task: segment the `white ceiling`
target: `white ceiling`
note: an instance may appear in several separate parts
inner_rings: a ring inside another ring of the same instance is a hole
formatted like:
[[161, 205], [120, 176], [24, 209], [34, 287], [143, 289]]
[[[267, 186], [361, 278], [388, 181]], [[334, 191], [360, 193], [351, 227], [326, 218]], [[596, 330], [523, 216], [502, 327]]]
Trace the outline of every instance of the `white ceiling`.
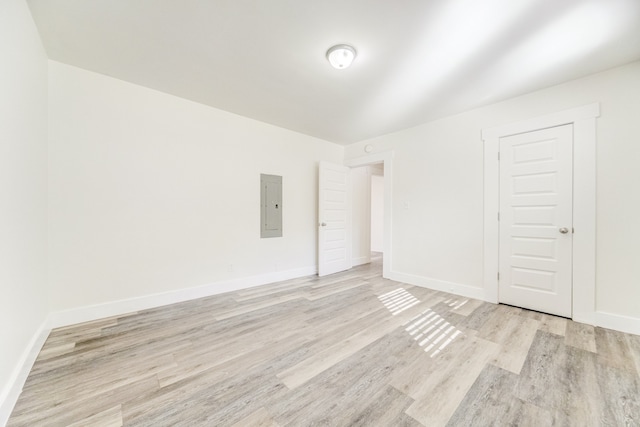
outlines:
[[[384, 134], [640, 59], [640, 0], [203, 0], [28, 0], [49, 58], [344, 145]], [[327, 49], [337, 43], [351, 43], [359, 53], [351, 69], [333, 70], [324, 57]]]

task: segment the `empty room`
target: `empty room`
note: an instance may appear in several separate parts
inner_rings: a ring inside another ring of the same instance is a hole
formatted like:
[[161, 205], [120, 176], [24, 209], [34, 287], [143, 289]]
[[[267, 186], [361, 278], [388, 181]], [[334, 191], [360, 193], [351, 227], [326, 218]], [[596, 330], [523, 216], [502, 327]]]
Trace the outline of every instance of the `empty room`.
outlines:
[[13, 426], [640, 426], [640, 190], [640, 2], [636, 0], [409, 0], [405, 1], [1, 0], [0, 9], [0, 425]]

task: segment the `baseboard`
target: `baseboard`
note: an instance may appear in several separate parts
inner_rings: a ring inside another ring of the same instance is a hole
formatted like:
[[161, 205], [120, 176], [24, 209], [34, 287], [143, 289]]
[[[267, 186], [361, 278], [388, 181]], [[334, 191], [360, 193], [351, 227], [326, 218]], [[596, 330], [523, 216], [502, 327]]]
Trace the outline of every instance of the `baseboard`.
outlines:
[[481, 300], [485, 301], [485, 293], [483, 288], [477, 287], [439, 280], [421, 276], [391, 271], [388, 278], [392, 280], [405, 283], [430, 289], [455, 294], [459, 296]]
[[34, 334], [19, 360], [8, 382], [2, 390], [0, 397], [0, 426], [5, 426], [18, 399], [33, 365], [50, 332], [46, 319]]
[[369, 256], [363, 256], [361, 257], [360, 257], [352, 259], [352, 267], [353, 267], [369, 263], [371, 262], [371, 257]]
[[596, 326], [596, 316], [595, 312], [574, 312], [572, 316], [572, 320], [576, 322], [585, 324], [593, 326]]
[[596, 326], [611, 329], [636, 335], [640, 335], [640, 318], [633, 317], [597, 311], [595, 314]]
[[216, 282], [200, 286], [121, 300], [81, 307], [63, 311], [54, 312], [50, 314], [47, 326], [51, 329], [99, 319], [121, 315], [128, 313], [191, 300], [214, 295], [287, 280], [317, 274], [317, 266], [303, 268], [269, 273], [253, 276]]

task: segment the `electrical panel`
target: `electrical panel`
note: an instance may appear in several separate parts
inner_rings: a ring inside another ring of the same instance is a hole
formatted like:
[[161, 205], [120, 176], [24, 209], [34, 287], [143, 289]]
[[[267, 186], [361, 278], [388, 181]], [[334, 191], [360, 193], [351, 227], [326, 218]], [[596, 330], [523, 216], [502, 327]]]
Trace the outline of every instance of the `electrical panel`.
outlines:
[[282, 176], [261, 174], [260, 180], [261, 192], [261, 214], [260, 218], [261, 224], [261, 238], [278, 237], [282, 237]]

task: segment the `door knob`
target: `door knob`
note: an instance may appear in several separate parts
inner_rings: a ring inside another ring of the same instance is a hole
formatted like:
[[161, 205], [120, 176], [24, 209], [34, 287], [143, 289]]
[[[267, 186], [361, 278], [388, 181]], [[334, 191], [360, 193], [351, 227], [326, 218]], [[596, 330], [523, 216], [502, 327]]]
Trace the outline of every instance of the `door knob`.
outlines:
[[323, 227], [325, 227], [327, 224], [324, 222], [323, 221], [320, 225]]
[[569, 228], [563, 227], [559, 229], [559, 232], [563, 234], [567, 234], [569, 230], [567, 229]]

